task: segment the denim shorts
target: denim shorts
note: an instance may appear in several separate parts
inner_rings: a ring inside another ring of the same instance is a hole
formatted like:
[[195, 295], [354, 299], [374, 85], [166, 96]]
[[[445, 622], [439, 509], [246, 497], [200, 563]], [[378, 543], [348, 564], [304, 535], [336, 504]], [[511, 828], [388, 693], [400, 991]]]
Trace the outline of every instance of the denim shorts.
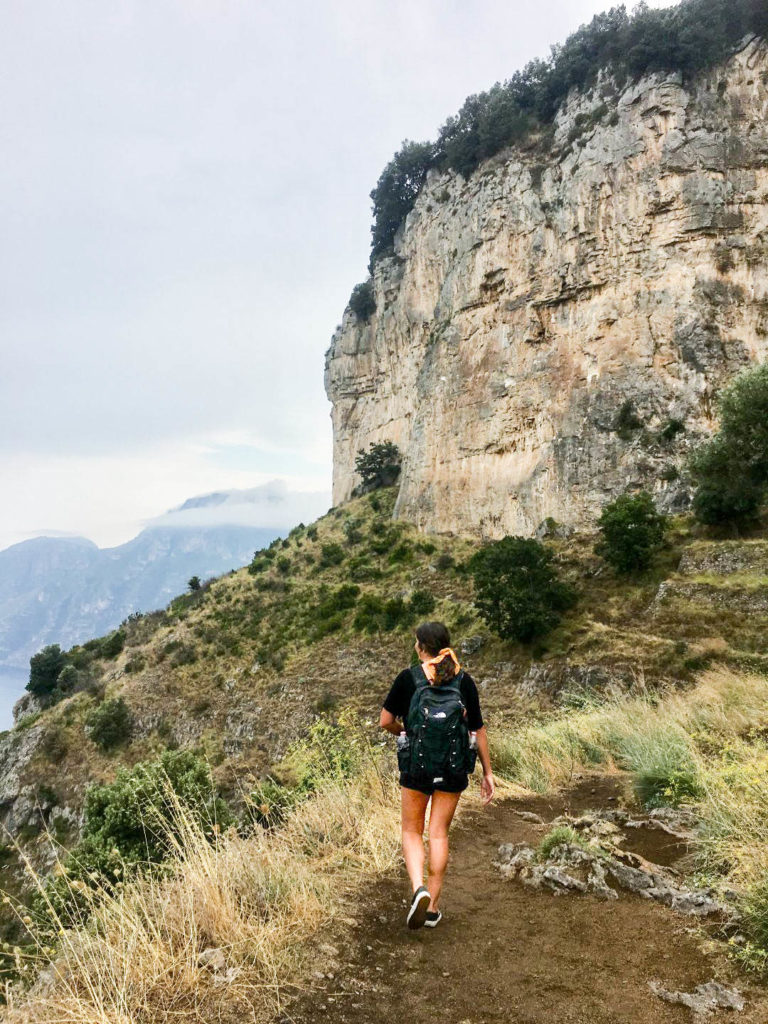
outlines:
[[400, 787], [416, 790], [430, 796], [435, 790], [450, 793], [459, 793], [466, 789], [469, 783], [468, 774], [464, 773], [456, 775], [446, 775], [438, 781], [415, 778], [406, 772], [400, 772]]

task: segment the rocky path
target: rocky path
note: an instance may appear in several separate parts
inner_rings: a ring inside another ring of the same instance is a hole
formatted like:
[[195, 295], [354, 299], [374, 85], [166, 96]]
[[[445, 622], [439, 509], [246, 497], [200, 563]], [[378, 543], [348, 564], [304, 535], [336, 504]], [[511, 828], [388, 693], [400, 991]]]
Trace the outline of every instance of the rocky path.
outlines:
[[[584, 780], [568, 794], [553, 798], [509, 799], [465, 812], [453, 827], [451, 859], [443, 895], [444, 919], [436, 929], [407, 930], [404, 923], [408, 885], [403, 869], [375, 882], [349, 906], [349, 920], [320, 937], [313, 990], [298, 997], [282, 1019], [285, 1024], [386, 1024], [400, 1019], [427, 1024], [647, 1024], [690, 1021], [768, 1023], [768, 992], [732, 968], [697, 921], [650, 900], [623, 892], [618, 900], [602, 901], [591, 895], [562, 895], [530, 889], [513, 879], [505, 879], [495, 864], [500, 843], [538, 843], [542, 830], [519, 816], [520, 811], [541, 815], [547, 822], [560, 813], [616, 806], [621, 802], [621, 781], [610, 778]], [[652, 992], [651, 983], [660, 983], [664, 989], [688, 993], [713, 980], [737, 986], [746, 1001], [742, 1012], [718, 1009], [702, 1017], [684, 1005], [671, 1005]], [[655, 862], [670, 864], [685, 852], [685, 846], [665, 833], [643, 833], [624, 845]]]

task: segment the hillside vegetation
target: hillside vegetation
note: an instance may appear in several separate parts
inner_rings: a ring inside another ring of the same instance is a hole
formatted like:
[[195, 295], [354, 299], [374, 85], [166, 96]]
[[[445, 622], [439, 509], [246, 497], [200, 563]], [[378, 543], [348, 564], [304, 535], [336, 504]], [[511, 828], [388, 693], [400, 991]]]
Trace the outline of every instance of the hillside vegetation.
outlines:
[[768, 12], [762, 0], [685, 0], [672, 8], [651, 8], [640, 2], [629, 15], [623, 3], [599, 15], [570, 35], [562, 45], [553, 46], [549, 58], [533, 60], [504, 83], [497, 83], [487, 91], [468, 97], [458, 114], [448, 118], [434, 143], [406, 141], [386, 167], [372, 192], [374, 222], [372, 228], [371, 272], [378, 258], [392, 253], [396, 231], [413, 206], [430, 168], [455, 171], [467, 177], [484, 161], [508, 146], [529, 142], [545, 149], [551, 144], [551, 126], [557, 110], [574, 87], [584, 92], [598, 85], [604, 102], [601, 116], [625, 82], [655, 71], [678, 71], [687, 77], [723, 61], [746, 35], [768, 35]]

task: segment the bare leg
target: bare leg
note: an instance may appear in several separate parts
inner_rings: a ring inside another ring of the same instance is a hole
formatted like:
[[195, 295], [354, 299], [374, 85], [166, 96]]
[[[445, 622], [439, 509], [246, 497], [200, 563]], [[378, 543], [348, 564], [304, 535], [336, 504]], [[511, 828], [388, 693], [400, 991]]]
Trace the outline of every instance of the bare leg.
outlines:
[[431, 897], [430, 910], [434, 911], [438, 910], [438, 904], [448, 859], [448, 831], [461, 794], [435, 791], [432, 796], [429, 824], [429, 881], [428, 886]]
[[403, 852], [406, 868], [414, 891], [423, 884], [424, 861], [425, 857], [423, 838], [426, 808], [430, 797], [416, 790], [401, 787], [402, 805], [402, 842]]

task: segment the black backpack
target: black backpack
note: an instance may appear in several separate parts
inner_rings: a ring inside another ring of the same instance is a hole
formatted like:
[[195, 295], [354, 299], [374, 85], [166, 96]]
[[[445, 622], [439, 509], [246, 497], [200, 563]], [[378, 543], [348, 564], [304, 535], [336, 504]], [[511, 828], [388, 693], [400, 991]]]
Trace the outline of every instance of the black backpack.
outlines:
[[416, 688], [411, 700], [405, 724], [409, 742], [399, 759], [400, 770], [408, 772], [415, 781], [432, 783], [443, 780], [446, 775], [455, 776], [473, 771], [477, 752], [470, 748], [465, 706], [461, 696], [460, 685], [463, 674], [463, 669], [451, 680], [438, 685], [431, 685], [421, 665], [410, 667]]

